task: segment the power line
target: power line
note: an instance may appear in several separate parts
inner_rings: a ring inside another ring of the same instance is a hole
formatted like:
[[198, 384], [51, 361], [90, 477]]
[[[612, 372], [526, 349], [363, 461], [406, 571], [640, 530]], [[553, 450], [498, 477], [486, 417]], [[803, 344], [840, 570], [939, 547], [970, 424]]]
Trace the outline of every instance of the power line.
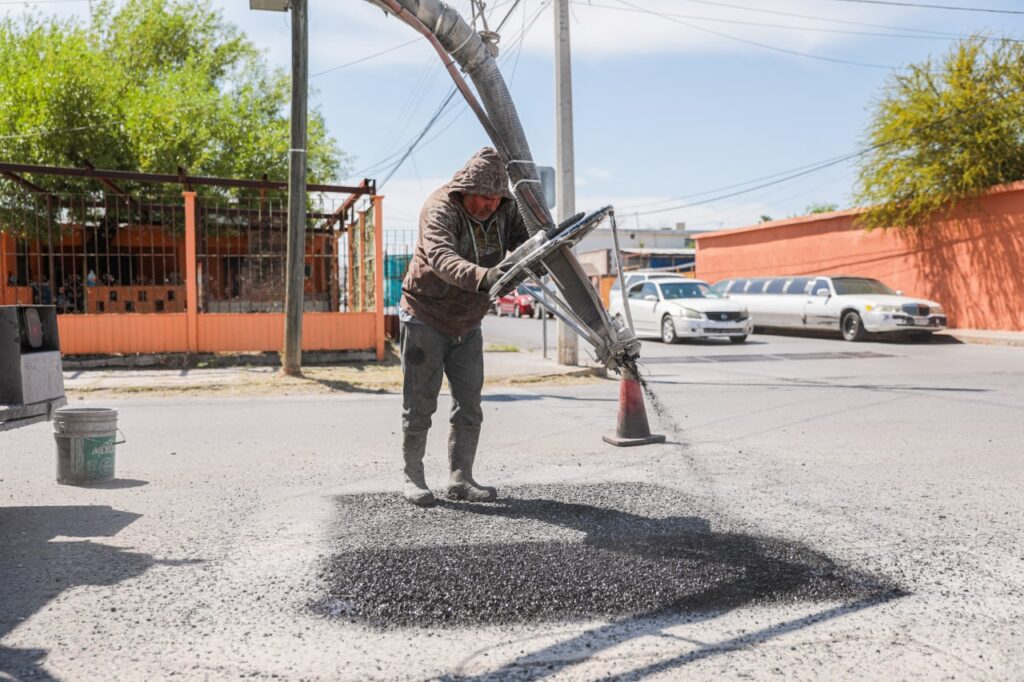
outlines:
[[840, 156], [821, 160], [808, 164], [792, 168], [740, 182], [711, 189], [670, 198], [633, 204], [628, 204], [620, 207], [624, 209], [632, 209], [661, 204], [693, 198], [746, 186], [751, 184], [776, 178], [809, 169], [814, 170], [823, 164], [833, 165], [851, 158], [851, 152]]
[[[634, 212], [633, 215], [651, 215], [715, 202], [723, 199], [730, 198], [782, 183], [864, 156], [899, 141], [894, 138], [876, 143], [856, 152], [792, 170], [797, 172], [782, 172], [787, 173], [784, 177], [744, 189], [695, 202], [642, 212]], [[981, 107], [989, 104], [1001, 95], [995, 94], [965, 109], [957, 109], [910, 132], [916, 132], [920, 130], [944, 124], [957, 117], [968, 114]], [[700, 193], [694, 196], [727, 189], [748, 184], [754, 180]], [[774, 176], [764, 176], [770, 178]]]
[[845, 25], [851, 25], [919, 33], [950, 37], [958, 37], [958, 34], [904, 26], [898, 26], [819, 16], [748, 6], [722, 2], [715, 0], [684, 0], [687, 2], [709, 6], [740, 10], [749, 12], [806, 19]]
[[[967, 39], [973, 37], [963, 34], [943, 34], [939, 35], [923, 34], [889, 33], [838, 29], [780, 24], [691, 15], [668, 12], [662, 12], [662, 16], [693, 20], [736, 25], [762, 27], [796, 31], [892, 38], [947, 41], [953, 38]], [[616, 11], [636, 13], [648, 13], [647, 10], [613, 6], [588, 2], [584, 0], [572, 0], [572, 4], [580, 6]], [[1006, 39], [1015, 42], [1023, 42], [1018, 40]]]
[[326, 69], [310, 75], [310, 79], [329, 73], [371, 60], [375, 58], [389, 53], [408, 46], [420, 40], [416, 38], [405, 42], [398, 44], [386, 49], [346, 63]]
[[821, 56], [780, 47], [735, 36], [711, 29], [686, 22], [669, 15], [637, 6], [625, 0], [616, 0], [621, 4], [625, 5], [634, 9], [690, 28], [699, 31], [708, 33], [734, 41], [755, 46], [774, 51], [801, 57], [848, 65], [880, 69], [891, 70], [893, 66], [847, 60]]
[[886, 0], [834, 0], [832, 1], [866, 4], [895, 6], [958, 11], [1019, 15], [1024, 15], [1024, 11], [1018, 10], [1011, 10], [955, 6], [906, 2], [901, 2]]
[[[425, 136], [441, 117], [454, 99], [458, 89], [453, 87], [435, 113], [412, 142], [402, 154], [400, 159], [392, 166], [384, 180], [378, 183], [378, 188], [382, 187], [395, 173], [409, 157]], [[527, 35], [541, 15], [546, 7], [547, 3], [542, 3], [530, 22], [524, 28], [517, 37], [517, 44], [511, 49], [517, 54], [521, 49]], [[500, 30], [520, 2], [517, 0], [495, 30]], [[513, 52], [505, 53], [505, 62]]]

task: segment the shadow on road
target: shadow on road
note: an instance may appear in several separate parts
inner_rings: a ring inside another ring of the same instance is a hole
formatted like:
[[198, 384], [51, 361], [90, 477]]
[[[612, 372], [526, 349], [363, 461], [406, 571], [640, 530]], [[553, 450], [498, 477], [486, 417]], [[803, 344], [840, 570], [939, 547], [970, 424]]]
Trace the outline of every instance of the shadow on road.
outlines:
[[[0, 507], [0, 545], [3, 549], [3, 558], [0, 562], [0, 588], [4, 597], [0, 602], [0, 640], [65, 590], [85, 585], [112, 585], [140, 575], [156, 563], [175, 563], [155, 561], [150, 555], [132, 552], [95, 542], [91, 538], [113, 537], [141, 516], [104, 505], [91, 506]], [[54, 680], [42, 667], [48, 651], [44, 649], [18, 649], [0, 646], [0, 679]], [[121, 481], [133, 485], [146, 483], [138, 481]], [[90, 538], [81, 540], [70, 540], [64, 538]]]

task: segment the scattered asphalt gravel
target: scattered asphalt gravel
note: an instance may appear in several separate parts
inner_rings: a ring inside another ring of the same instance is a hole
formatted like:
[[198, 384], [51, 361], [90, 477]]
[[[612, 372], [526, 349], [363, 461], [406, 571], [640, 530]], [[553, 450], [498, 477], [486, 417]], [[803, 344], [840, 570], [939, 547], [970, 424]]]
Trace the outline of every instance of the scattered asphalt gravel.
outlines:
[[313, 606], [320, 614], [384, 628], [411, 626], [433, 627], [563, 621], [719, 612], [750, 605], [792, 602], [858, 602], [900, 594], [899, 588], [884, 578], [845, 567], [809, 547], [783, 539], [714, 531], [710, 521], [697, 513], [696, 502], [666, 487], [637, 483], [614, 483], [588, 486], [528, 486], [501, 490], [502, 497], [494, 504], [442, 502], [432, 509], [413, 508], [396, 494], [369, 494], [338, 497], [334, 544], [340, 551], [327, 560], [320, 575], [325, 596]]

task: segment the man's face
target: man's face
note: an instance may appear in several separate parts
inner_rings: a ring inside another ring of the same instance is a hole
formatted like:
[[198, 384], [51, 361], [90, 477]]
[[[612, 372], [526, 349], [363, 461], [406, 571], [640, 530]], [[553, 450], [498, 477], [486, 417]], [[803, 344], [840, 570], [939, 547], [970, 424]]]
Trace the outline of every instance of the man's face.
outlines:
[[485, 195], [468, 193], [463, 196], [463, 204], [466, 211], [474, 218], [481, 221], [486, 220], [492, 216], [500, 204], [502, 197], [499, 195]]

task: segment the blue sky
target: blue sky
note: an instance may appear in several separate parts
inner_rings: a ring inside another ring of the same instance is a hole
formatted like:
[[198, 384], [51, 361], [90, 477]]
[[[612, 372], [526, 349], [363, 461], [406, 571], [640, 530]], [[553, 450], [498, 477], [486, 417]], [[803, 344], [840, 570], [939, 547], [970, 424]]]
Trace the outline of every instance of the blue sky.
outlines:
[[[813, 201], [850, 206], [857, 166], [844, 163], [763, 189], [694, 206], [683, 204], [712, 199], [750, 186], [721, 189], [853, 152], [860, 148], [872, 106], [895, 67], [945, 53], [958, 35], [981, 33], [1024, 38], [1024, 15], [901, 7], [837, 0], [578, 0], [571, 5], [578, 210], [613, 204], [627, 226], [658, 227], [683, 222], [695, 229], [717, 229], [751, 224], [764, 214], [778, 218], [799, 214]], [[354, 157], [352, 171], [383, 179], [392, 169], [387, 157], [401, 153], [423, 128], [452, 86], [435, 54], [414, 31], [362, 0], [310, 0], [312, 103], [320, 107], [339, 146]], [[502, 31], [503, 66], [537, 163], [554, 164], [553, 19], [547, 0], [520, 0]], [[388, 228], [413, 228], [421, 201], [488, 140], [459, 98], [383, 188]], [[287, 14], [250, 11], [246, 0], [210, 2], [261, 46], [272, 64], [288, 69], [290, 32]], [[88, 14], [89, 0], [0, 4], [0, 13]], [[937, 0], [927, 3], [1022, 11], [1021, 0]], [[512, 8], [513, 0], [491, 0], [486, 7], [494, 25]], [[414, 43], [353, 65], [338, 67], [410, 41]], [[470, 0], [456, 0], [451, 4], [465, 14]]]

